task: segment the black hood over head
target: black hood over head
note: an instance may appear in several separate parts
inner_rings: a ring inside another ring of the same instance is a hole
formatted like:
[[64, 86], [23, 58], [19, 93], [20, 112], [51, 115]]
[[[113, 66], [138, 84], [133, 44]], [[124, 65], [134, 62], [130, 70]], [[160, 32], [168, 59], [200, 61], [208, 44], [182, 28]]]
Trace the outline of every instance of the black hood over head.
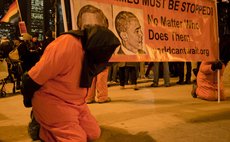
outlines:
[[86, 26], [83, 30], [71, 31], [64, 33], [64, 34], [68, 33], [81, 38], [82, 42], [82, 45], [85, 51], [85, 53], [81, 74], [80, 87], [86, 88], [90, 87], [94, 76], [95, 76], [104, 70], [108, 64], [108, 62], [115, 50], [120, 44], [120, 42], [118, 38], [114, 35], [114, 33], [107, 28], [101, 26], [97, 26], [93, 25], [95, 26]]

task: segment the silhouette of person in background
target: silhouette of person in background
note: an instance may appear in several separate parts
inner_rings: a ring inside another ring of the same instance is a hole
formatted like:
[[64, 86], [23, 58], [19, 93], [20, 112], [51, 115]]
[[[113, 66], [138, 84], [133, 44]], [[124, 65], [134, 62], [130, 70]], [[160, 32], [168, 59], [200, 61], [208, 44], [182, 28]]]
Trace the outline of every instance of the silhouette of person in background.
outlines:
[[45, 49], [48, 45], [50, 43], [54, 40], [53, 34], [51, 30], [48, 30], [45, 35], [45, 38], [42, 44], [42, 49], [41, 47], [40, 55], [42, 55]]

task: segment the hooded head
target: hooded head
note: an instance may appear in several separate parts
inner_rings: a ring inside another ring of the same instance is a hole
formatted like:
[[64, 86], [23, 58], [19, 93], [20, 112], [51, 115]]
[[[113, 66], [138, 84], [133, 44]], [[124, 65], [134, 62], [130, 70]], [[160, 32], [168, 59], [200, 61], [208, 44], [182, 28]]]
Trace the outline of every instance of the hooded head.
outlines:
[[120, 42], [118, 38], [114, 35], [114, 33], [107, 28], [102, 26], [94, 25], [86, 25], [83, 30], [71, 31], [61, 34], [70, 34], [78, 38], [81, 38], [83, 48], [85, 51], [84, 59], [82, 67], [80, 83], [80, 87], [87, 88], [89, 88], [91, 85], [93, 77], [95, 76], [104, 70], [108, 64], [108, 62], [115, 50], [120, 44]]
[[90, 87], [92, 82], [93, 77], [95, 76], [104, 70], [108, 64], [108, 62], [115, 50], [120, 44], [120, 42], [118, 38], [114, 35], [114, 33], [107, 28], [105, 27], [99, 26], [93, 25], [95, 26], [86, 26], [83, 31], [82, 42], [83, 47], [85, 51], [85, 55], [81, 75], [81, 79], [80, 86], [83, 87]]

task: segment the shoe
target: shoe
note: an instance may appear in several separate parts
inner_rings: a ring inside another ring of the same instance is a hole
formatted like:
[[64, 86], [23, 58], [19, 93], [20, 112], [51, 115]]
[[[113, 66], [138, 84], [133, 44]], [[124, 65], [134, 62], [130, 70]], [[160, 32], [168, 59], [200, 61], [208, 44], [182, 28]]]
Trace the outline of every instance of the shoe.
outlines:
[[196, 83], [196, 79], [195, 78], [192, 82], [192, 83]]
[[20, 90], [21, 88], [21, 86], [20, 85], [16, 85], [16, 90]]
[[139, 88], [134, 88], [135, 91], [140, 90]]
[[163, 86], [167, 87], [170, 87], [170, 84], [166, 84]]
[[136, 91], [140, 89], [139, 88], [136, 84], [134, 87], [134, 91], [135, 89]]
[[177, 82], [175, 83], [181, 85], [185, 84], [183, 81], [179, 81]]
[[183, 83], [185, 84], [189, 84], [193, 83], [189, 80], [188, 80]]
[[104, 103], [111, 102], [111, 98], [109, 97], [108, 96], [107, 100], [101, 101], [97, 101], [97, 103]]
[[158, 87], [158, 84], [157, 83], [153, 83], [152, 82], [151, 87]]
[[31, 137], [33, 141], [40, 141], [39, 133], [40, 127], [40, 125], [36, 120], [34, 116], [32, 116], [30, 123], [29, 121], [28, 129], [28, 133], [30, 137]]
[[191, 94], [193, 98], [197, 98], [196, 90], [197, 86], [198, 85], [194, 84], [193, 85], [192, 89]]
[[86, 100], [87, 105], [88, 104], [91, 104], [97, 102], [94, 100]]
[[20, 90], [21, 88], [18, 86], [16, 86], [16, 90]]
[[120, 89], [125, 89], [125, 87], [124, 86], [120, 86]]
[[114, 81], [109, 82], [112, 84], [116, 84], [118, 82]]
[[146, 79], [152, 79], [154, 77], [150, 75], [148, 75], [144, 77], [146, 77]]

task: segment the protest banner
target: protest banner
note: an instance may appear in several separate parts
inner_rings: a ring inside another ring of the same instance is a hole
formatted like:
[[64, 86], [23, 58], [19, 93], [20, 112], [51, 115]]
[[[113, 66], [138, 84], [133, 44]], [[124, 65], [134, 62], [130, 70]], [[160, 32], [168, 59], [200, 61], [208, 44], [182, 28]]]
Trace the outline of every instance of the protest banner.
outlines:
[[[77, 21], [77, 16], [81, 8], [87, 5], [93, 6], [101, 10], [108, 19], [109, 27], [119, 38], [122, 44], [113, 55], [110, 61], [114, 62], [131, 61], [209, 61], [218, 59], [218, 36], [216, 4], [215, 0], [83, 0], [71, 0], [71, 7], [72, 21]], [[78, 29], [76, 23], [73, 23], [73, 29]]]

